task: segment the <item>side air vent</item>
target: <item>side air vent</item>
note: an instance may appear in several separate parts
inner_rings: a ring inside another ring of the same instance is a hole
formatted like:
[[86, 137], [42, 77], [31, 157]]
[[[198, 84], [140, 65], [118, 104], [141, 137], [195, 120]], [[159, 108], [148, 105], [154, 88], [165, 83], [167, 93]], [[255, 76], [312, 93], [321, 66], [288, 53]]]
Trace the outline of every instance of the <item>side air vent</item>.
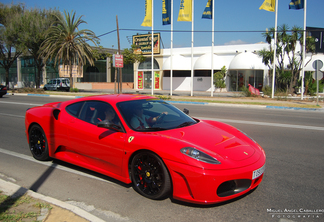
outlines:
[[56, 120], [58, 120], [59, 114], [60, 114], [60, 110], [56, 109], [54, 110], [53, 111], [53, 115]]

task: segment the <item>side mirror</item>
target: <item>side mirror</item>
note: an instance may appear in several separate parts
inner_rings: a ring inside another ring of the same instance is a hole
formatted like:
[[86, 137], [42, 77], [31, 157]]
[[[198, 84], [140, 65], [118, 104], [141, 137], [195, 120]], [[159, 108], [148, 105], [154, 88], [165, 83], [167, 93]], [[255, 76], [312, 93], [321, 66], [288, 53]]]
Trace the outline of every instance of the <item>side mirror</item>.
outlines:
[[188, 115], [189, 115], [189, 110], [185, 108], [184, 107], [183, 112]]
[[102, 128], [104, 128], [116, 131], [118, 132], [122, 132], [122, 127], [118, 125], [110, 123], [109, 123], [106, 121], [102, 121], [98, 123], [97, 122], [97, 127]]

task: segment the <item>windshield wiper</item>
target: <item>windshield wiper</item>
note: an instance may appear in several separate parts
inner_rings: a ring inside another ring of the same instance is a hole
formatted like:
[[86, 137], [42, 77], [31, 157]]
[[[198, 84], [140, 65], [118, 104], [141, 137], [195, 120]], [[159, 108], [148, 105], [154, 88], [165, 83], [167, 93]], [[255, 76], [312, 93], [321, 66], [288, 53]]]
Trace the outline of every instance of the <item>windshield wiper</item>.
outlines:
[[190, 121], [186, 121], [188, 122], [185, 122], [177, 126], [176, 128], [179, 128], [187, 126], [194, 124], [194, 122]]

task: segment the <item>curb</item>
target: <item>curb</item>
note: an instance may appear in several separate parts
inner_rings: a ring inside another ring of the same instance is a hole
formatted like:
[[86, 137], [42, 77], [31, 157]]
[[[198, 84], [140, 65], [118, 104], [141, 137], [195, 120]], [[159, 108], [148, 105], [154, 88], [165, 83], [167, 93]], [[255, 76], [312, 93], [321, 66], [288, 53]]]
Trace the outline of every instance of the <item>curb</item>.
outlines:
[[103, 222], [105, 221], [101, 219], [78, 207], [72, 205], [56, 199], [35, 192], [19, 186], [13, 183], [5, 181], [1, 179], [0, 180], [0, 190], [2, 190], [6, 195], [10, 195], [10, 196], [14, 194], [17, 195], [21, 195], [26, 194], [36, 199], [42, 200], [59, 207], [70, 211], [79, 216], [87, 220], [94, 222]]
[[312, 111], [317, 111], [324, 112], [324, 108], [317, 108], [319, 109], [313, 108], [304, 108], [294, 107], [290, 107], [274, 106], [266, 106], [266, 108], [271, 109], [282, 109], [293, 110], [297, 110]]

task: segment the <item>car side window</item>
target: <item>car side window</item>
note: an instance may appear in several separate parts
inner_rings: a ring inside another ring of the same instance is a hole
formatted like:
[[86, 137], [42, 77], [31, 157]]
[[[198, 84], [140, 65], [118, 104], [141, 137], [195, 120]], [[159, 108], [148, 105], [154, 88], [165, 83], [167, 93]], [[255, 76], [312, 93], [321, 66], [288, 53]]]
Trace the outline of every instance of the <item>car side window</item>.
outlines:
[[111, 105], [107, 103], [98, 101], [87, 101], [82, 108], [80, 115], [80, 119], [84, 121], [88, 122], [92, 124], [96, 124], [102, 121], [106, 121], [110, 123], [114, 123], [115, 124], [120, 125], [120, 121], [115, 111]]
[[78, 117], [83, 104], [85, 103], [83, 102], [79, 102], [72, 104], [66, 107], [66, 111], [70, 114], [75, 117]]

